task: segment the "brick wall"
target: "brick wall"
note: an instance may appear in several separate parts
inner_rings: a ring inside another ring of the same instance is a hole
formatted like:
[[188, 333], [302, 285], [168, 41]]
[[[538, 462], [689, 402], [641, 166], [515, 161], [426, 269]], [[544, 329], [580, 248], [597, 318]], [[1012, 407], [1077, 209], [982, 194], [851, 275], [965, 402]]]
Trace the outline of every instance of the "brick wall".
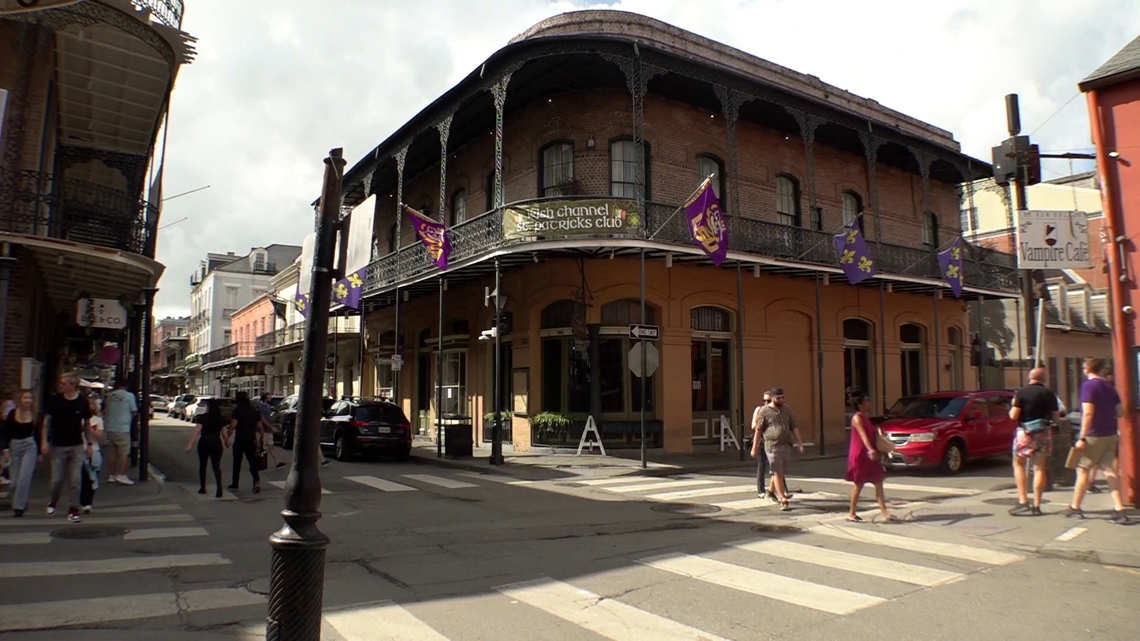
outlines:
[[[49, 115], [48, 96], [55, 69], [54, 35], [47, 29], [10, 21], [0, 20], [0, 87], [9, 90], [8, 105], [5, 116], [4, 136], [15, 129], [10, 125], [20, 118], [24, 121], [23, 138], [20, 147], [18, 167], [24, 169], [37, 170], [50, 165], [51, 158], [41, 158], [41, 148], [43, 141], [44, 124]], [[22, 114], [14, 109], [13, 100], [18, 91], [18, 68], [29, 63], [23, 59], [21, 42], [24, 37], [38, 39], [38, 45], [32, 61]]]
[[0, 365], [0, 392], [20, 384], [20, 365], [22, 357], [32, 357], [45, 362], [51, 356], [48, 352], [51, 329], [54, 325], [54, 313], [43, 294], [43, 283], [31, 255], [17, 246], [12, 246], [12, 255], [16, 258], [11, 267], [7, 305], [1, 312], [6, 315], [5, 333], [1, 338], [4, 342], [4, 358]]

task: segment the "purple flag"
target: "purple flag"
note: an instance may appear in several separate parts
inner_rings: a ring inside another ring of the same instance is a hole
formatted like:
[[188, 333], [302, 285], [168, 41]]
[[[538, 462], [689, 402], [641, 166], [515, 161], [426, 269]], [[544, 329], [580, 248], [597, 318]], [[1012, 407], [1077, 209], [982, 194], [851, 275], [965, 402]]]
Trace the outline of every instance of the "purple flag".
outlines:
[[684, 206], [691, 238], [710, 258], [714, 265], [720, 265], [725, 259], [728, 247], [728, 232], [725, 219], [710, 179], [706, 179]]
[[405, 204], [405, 209], [416, 232], [429, 255], [438, 267], [445, 271], [448, 267], [448, 260], [451, 249], [446, 226], [436, 222]]
[[959, 299], [963, 286], [962, 238], [958, 237], [950, 247], [938, 254], [938, 260], [943, 277], [949, 285], [955, 297]]
[[347, 277], [336, 282], [333, 287], [332, 297], [334, 302], [355, 309], [359, 309], [362, 296], [365, 273], [367, 268], [365, 267], [351, 273]]
[[854, 285], [877, 274], [878, 270], [877, 263], [871, 258], [859, 226], [859, 218], [855, 218], [844, 232], [834, 236], [839, 263], [849, 283]]
[[301, 294], [299, 293], [295, 295], [293, 302], [298, 312], [302, 317], [307, 318], [309, 303], [309, 294]]

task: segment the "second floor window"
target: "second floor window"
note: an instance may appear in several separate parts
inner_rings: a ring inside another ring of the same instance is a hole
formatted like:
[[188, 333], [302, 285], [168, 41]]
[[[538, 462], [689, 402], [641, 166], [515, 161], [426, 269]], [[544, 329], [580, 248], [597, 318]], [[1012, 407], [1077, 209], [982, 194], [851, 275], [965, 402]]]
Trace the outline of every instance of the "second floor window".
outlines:
[[[637, 148], [632, 140], [618, 140], [612, 142], [610, 148], [610, 156], [611, 166], [610, 173], [611, 195], [615, 197], [635, 199], [637, 195]], [[645, 144], [644, 180], [645, 188], [645, 197], [649, 199], [649, 147]]]
[[923, 226], [922, 230], [923, 238], [923, 243], [928, 246], [933, 248], [937, 248], [939, 244], [938, 221], [937, 215], [932, 212], [926, 212], [923, 217]]
[[553, 142], [544, 147], [541, 153], [541, 196], [546, 197], [566, 195], [569, 185], [574, 179], [574, 147], [572, 142]]
[[226, 309], [235, 310], [239, 307], [239, 301], [240, 287], [228, 286], [225, 289], [225, 302], [224, 306]]
[[850, 191], [846, 191], [841, 194], [842, 204], [843, 224], [848, 227], [852, 221], [859, 220], [859, 230], [865, 234], [864, 221], [861, 215], [863, 211], [863, 206], [861, 198], [858, 194]]
[[696, 179], [696, 186], [698, 186], [707, 178], [712, 175], [712, 186], [715, 194], [721, 201], [721, 209], [725, 210], [724, 195], [724, 174], [723, 165], [719, 159], [714, 156], [705, 154], [701, 154], [696, 157], [696, 166], [697, 172]]
[[802, 222], [800, 208], [799, 187], [797, 182], [789, 176], [782, 175], [777, 177], [775, 182], [776, 192], [776, 202], [777, 222], [784, 225], [793, 226], [801, 226]]
[[466, 191], [462, 188], [453, 193], [451, 200], [451, 220], [450, 224], [453, 226], [461, 223], [466, 220]]
[[388, 238], [388, 252], [391, 253], [396, 251], [397, 247], [397, 224], [392, 224], [389, 229]]
[[978, 216], [977, 207], [972, 208], [965, 208], [960, 211], [960, 228], [962, 232], [967, 232], [976, 231], [978, 228]]

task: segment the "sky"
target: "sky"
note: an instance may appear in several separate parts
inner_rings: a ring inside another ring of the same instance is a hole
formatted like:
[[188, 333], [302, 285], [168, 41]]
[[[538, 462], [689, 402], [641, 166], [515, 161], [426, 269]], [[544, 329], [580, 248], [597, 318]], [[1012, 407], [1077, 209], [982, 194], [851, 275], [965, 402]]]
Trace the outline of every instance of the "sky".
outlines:
[[[190, 307], [189, 276], [208, 252], [245, 254], [253, 247], [278, 243], [298, 245], [313, 225], [312, 203], [319, 195], [325, 154], [334, 147], [343, 147], [350, 166], [515, 36], [547, 17], [577, 9], [608, 8], [645, 14], [804, 73], [950, 131], [970, 156], [989, 160], [990, 148], [1006, 137], [1004, 95], [1019, 93], [1023, 128], [1044, 151], [1092, 151], [1085, 100], [1075, 85], [1140, 33], [1140, 2], [1129, 0], [943, 0], [937, 3], [908, 0], [625, 0], [598, 3], [581, 0], [325, 0], [187, 0], [183, 29], [198, 38], [196, 60], [180, 70], [171, 102], [163, 194], [170, 197], [209, 185], [208, 189], [168, 200], [163, 207], [157, 259], [166, 265], [156, 304], [157, 317], [187, 315]], [[1069, 161], [1046, 161], [1045, 180], [1069, 174]]]

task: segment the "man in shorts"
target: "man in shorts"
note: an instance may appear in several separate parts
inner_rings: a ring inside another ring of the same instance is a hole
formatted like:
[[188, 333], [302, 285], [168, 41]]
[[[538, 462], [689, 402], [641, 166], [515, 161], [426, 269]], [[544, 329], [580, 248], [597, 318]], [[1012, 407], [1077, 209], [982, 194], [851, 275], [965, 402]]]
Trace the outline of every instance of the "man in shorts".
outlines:
[[1084, 519], [1081, 504], [1096, 469], [1102, 470], [1111, 492], [1114, 507], [1110, 519], [1115, 524], [1128, 525], [1131, 521], [1124, 511], [1117, 468], [1117, 457], [1119, 437], [1117, 421], [1120, 411], [1120, 397], [1115, 387], [1103, 377], [1106, 371], [1104, 359], [1090, 358], [1085, 361], [1084, 367], [1087, 379], [1081, 386], [1080, 397], [1082, 411], [1081, 430], [1074, 449], [1081, 454], [1077, 464], [1077, 475], [1072, 501], [1067, 510], [1067, 517]]
[[[776, 495], [776, 500], [780, 503], [782, 512], [790, 509], [786, 488], [786, 476], [793, 444], [797, 446], [800, 453], [804, 451], [803, 443], [793, 414], [784, 403], [785, 397], [783, 388], [777, 387], [771, 390], [771, 404], [761, 408], [757, 433], [763, 438], [765, 451], [772, 476], [770, 492]], [[758, 452], [758, 443], [754, 442], [753, 453]]]
[[[1013, 458], [1014, 474], [1019, 496], [1019, 504], [1010, 510], [1010, 514], [1022, 514], [1041, 515], [1040, 505], [1047, 481], [1046, 462], [1052, 451], [1052, 422], [1063, 420], [1055, 393], [1045, 385], [1046, 373], [1045, 368], [1035, 368], [1029, 372], [1029, 385], [1016, 392], [1009, 415], [1018, 425], [1013, 442]], [[1028, 503], [1028, 463], [1031, 458], [1034, 466], [1033, 505]]]
[[131, 446], [131, 429], [138, 416], [138, 404], [134, 395], [129, 389], [128, 380], [117, 381], [116, 389], [108, 395], [105, 402], [104, 419], [105, 461], [108, 461], [108, 482], [132, 486], [135, 482], [127, 476], [128, 462]]

